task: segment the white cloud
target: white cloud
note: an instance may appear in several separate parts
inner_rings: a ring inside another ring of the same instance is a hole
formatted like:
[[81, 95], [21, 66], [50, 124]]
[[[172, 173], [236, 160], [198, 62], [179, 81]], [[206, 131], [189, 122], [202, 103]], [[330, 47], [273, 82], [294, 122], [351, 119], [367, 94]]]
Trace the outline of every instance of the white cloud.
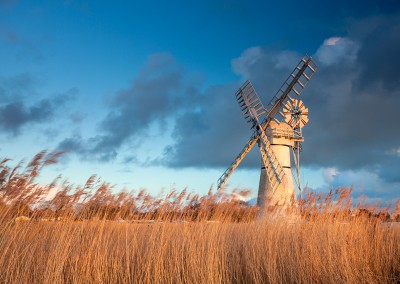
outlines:
[[323, 65], [328, 66], [332, 65], [344, 59], [346, 61], [350, 62], [354, 62], [357, 57], [357, 53], [360, 47], [358, 43], [348, 38], [344, 37], [332, 37], [327, 39], [326, 39], [317, 51], [315, 56], [318, 58], [318, 62]]
[[252, 47], [247, 49], [242, 53], [240, 57], [236, 58], [234, 58], [231, 62], [232, 67], [234, 72], [238, 75], [240, 75], [244, 77], [248, 77], [249, 75], [249, 67], [258, 61], [262, 56], [262, 52], [261, 47]]
[[328, 167], [330, 168], [326, 168], [323, 173], [323, 178], [326, 183], [328, 183], [328, 184], [333, 182], [335, 178], [339, 173], [337, 169], [333, 167]]
[[396, 148], [394, 148], [386, 152], [385, 153], [389, 155], [400, 157], [400, 147]]
[[285, 50], [280, 52], [276, 55], [275, 59], [275, 67], [279, 69], [285, 69], [292, 70], [295, 66], [295, 62], [296, 64], [299, 60], [299, 55], [297, 52]]
[[375, 202], [380, 203], [385, 206], [398, 200], [400, 196], [398, 192], [400, 184], [389, 183], [382, 179], [377, 172], [365, 169], [355, 170], [345, 170], [338, 172], [336, 168], [324, 168], [323, 177], [326, 184], [316, 189], [319, 192], [326, 192], [329, 188], [353, 187], [353, 197], [356, 198], [362, 195], [367, 196], [367, 203], [373, 203]]
[[324, 45], [335, 45], [343, 38], [339, 37], [332, 37], [328, 39], [327, 38], [324, 42]]

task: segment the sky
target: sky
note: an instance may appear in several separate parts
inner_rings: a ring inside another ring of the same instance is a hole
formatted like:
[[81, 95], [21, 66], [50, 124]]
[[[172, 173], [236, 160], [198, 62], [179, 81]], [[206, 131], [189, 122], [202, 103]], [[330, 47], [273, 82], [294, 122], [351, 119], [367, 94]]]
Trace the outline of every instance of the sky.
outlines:
[[[233, 94], [246, 81], [250, 79], [264, 103], [269, 101], [305, 53], [312, 55], [319, 68], [300, 97], [309, 109], [310, 121], [303, 131], [305, 140], [301, 157], [301, 178], [303, 187], [325, 192], [332, 188], [353, 186], [355, 193], [368, 196], [371, 201], [389, 203], [400, 197], [400, 129], [399, 122], [400, 90], [400, 2], [392, 0], [374, 1], [270, 1], [86, 1], [80, 0], [32, 1], [0, 0], [0, 156], [11, 158], [14, 163], [32, 157], [41, 150], [66, 152], [59, 163], [46, 169], [38, 181], [42, 183], [49, 182], [60, 174], [74, 184], [83, 184], [94, 173], [118, 189], [137, 190], [144, 188], [154, 194], [176, 188], [204, 194], [217, 180], [241, 150], [252, 133], [242, 116]], [[254, 197], [258, 188], [260, 160], [259, 150], [255, 147], [228, 181], [228, 189], [251, 189]]]

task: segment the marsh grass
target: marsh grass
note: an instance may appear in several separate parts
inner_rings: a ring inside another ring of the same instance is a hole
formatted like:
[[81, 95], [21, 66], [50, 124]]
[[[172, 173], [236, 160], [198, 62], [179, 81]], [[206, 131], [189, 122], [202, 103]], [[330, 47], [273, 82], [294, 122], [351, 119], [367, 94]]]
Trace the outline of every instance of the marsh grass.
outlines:
[[[0, 164], [0, 282], [5, 283], [400, 283], [400, 227], [394, 223], [387, 222], [389, 209], [375, 207], [365, 210], [365, 202], [352, 200], [352, 188], [333, 190], [326, 195], [308, 194], [301, 200], [296, 214], [277, 215], [273, 218], [257, 218], [258, 209], [234, 199], [232, 194], [221, 195], [211, 192], [202, 197], [189, 193], [184, 189], [153, 197], [141, 189], [138, 193], [123, 192], [114, 194], [112, 186], [92, 175], [84, 186], [76, 187], [58, 178], [48, 186], [40, 186], [34, 182], [43, 167], [56, 162], [59, 154], [41, 152], [25, 167], [21, 164], [12, 169], [7, 167], [7, 159]], [[48, 191], [55, 187], [59, 189], [57, 195], [49, 202], [38, 205]], [[392, 217], [399, 213], [400, 203], [390, 210]]]

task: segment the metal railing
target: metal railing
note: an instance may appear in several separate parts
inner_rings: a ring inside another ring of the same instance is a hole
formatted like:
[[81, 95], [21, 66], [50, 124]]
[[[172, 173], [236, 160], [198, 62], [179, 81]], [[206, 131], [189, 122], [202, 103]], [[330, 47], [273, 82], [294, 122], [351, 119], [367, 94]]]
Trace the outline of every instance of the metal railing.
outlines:
[[293, 138], [298, 139], [302, 138], [302, 136], [300, 132], [294, 130], [286, 129], [273, 128], [269, 128], [268, 130], [267, 128], [267, 136], [271, 137], [278, 137]]

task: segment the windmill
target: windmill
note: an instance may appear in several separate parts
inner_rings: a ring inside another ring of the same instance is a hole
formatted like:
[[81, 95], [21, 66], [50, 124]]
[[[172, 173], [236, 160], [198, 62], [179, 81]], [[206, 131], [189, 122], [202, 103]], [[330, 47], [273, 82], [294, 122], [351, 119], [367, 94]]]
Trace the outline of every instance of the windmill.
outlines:
[[[218, 190], [222, 188], [230, 176], [257, 142], [261, 153], [261, 172], [257, 203], [262, 209], [266, 206], [287, 206], [295, 197], [294, 179], [297, 187], [301, 192], [299, 167], [301, 144], [304, 140], [302, 133], [302, 128], [308, 121], [308, 110], [302, 101], [296, 98], [300, 96], [306, 85], [318, 68], [311, 56], [305, 55], [294, 69], [265, 108], [250, 81], [246, 81], [235, 94], [245, 120], [250, 123], [253, 133], [240, 153], [231, 165], [218, 180]], [[290, 152], [292, 152], [296, 171], [293, 180], [290, 158]]]

